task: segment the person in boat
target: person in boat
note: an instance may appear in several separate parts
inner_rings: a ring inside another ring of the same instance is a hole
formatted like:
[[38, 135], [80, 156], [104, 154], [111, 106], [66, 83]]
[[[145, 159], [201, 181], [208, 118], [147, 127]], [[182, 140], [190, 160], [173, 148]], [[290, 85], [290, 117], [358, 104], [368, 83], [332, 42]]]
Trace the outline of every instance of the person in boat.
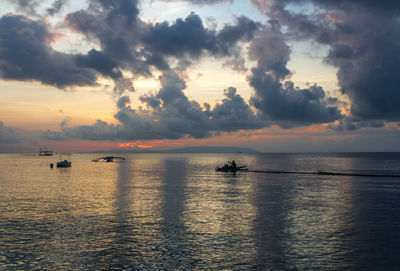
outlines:
[[227, 165], [231, 168], [236, 168], [236, 164], [234, 160], [230, 161], [229, 160]]
[[245, 166], [237, 166], [235, 161], [233, 159], [232, 161], [228, 161], [223, 167], [217, 167], [216, 170], [219, 171], [228, 171], [235, 172], [239, 170], [247, 170], [247, 167]]

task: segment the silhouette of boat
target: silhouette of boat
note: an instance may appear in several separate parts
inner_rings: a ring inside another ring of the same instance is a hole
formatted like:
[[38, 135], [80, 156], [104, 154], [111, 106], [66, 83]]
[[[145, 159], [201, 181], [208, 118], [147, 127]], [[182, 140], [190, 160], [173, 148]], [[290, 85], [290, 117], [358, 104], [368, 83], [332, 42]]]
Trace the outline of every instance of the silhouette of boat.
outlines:
[[56, 167], [57, 165], [57, 168], [63, 167], [61, 168], [71, 167], [72, 162], [65, 160], [63, 161], [57, 162]]
[[40, 148], [39, 150], [39, 154], [37, 155], [42, 156], [53, 156], [53, 151], [51, 149], [45, 148]]
[[115, 160], [113, 159], [126, 160], [124, 157], [112, 156], [104, 156], [106, 157], [102, 157], [95, 159], [91, 160], [94, 162], [100, 162], [98, 161], [103, 160], [107, 162], [112, 162]]
[[232, 162], [230, 161], [223, 166], [222, 167], [218, 167], [215, 169], [216, 171], [225, 172], [229, 172], [244, 171], [248, 171], [248, 170], [247, 166], [237, 166], [234, 160]]

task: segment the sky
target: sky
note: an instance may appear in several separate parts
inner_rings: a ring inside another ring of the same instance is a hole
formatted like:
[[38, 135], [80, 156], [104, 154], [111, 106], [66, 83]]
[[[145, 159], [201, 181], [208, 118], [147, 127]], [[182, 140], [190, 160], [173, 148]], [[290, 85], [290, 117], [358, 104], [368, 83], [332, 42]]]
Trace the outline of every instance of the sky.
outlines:
[[395, 0], [100, 0], [6, 0], [0, 2], [0, 152], [36, 152], [44, 145], [60, 152], [80, 152], [119, 149], [162, 149], [192, 146], [231, 146], [246, 147], [265, 152], [400, 151], [400, 2]]

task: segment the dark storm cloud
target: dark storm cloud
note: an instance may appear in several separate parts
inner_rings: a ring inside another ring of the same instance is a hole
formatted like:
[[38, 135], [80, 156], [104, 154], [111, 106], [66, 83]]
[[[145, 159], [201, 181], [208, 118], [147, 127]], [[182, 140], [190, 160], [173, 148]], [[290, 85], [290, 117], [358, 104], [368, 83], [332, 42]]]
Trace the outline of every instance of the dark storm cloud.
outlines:
[[[47, 26], [41, 20], [35, 21], [22, 16], [12, 15], [7, 15], [0, 18], [0, 77], [4, 79], [28, 81], [34, 80], [63, 89], [72, 86], [95, 86], [99, 74], [113, 78], [115, 83], [114, 92], [119, 95], [127, 90], [132, 92], [133, 86], [129, 79], [123, 77], [121, 70], [124, 63], [118, 62], [112, 57], [125, 59], [123, 47], [130, 44], [121, 41], [122, 46], [115, 46], [120, 40], [119, 36], [110, 42], [115, 54], [106, 53], [93, 49], [86, 54], [70, 54], [57, 52], [51, 48], [51, 42], [56, 36], [48, 30]], [[110, 25], [108, 33], [103, 33], [104, 35], [112, 33], [112, 27], [127, 30], [135, 23], [138, 12], [135, 1], [91, 1], [90, 7], [96, 10], [109, 10], [101, 19], [105, 19], [103, 24]], [[87, 32], [91, 33], [102, 25], [95, 25], [101, 22], [96, 20], [87, 13], [82, 12], [82, 16], [76, 18], [75, 24], [80, 25], [87, 23]], [[57, 0], [54, 4], [56, 8], [61, 8], [64, 2]], [[147, 70], [141, 67], [137, 70]], [[37, 2], [29, 2], [33, 5]], [[127, 48], [125, 52], [131, 52]], [[129, 60], [129, 54], [125, 57]]]
[[172, 25], [166, 22], [158, 23], [153, 26], [151, 26], [148, 32], [143, 38], [143, 42], [150, 51], [157, 52], [163, 55], [181, 56], [185, 54], [188, 54], [193, 57], [198, 57], [202, 54], [203, 50], [216, 51], [216, 38], [214, 32], [204, 28], [201, 18], [193, 13], [184, 19], [179, 19]]
[[186, 55], [196, 58], [201, 57], [205, 51], [212, 55], [219, 55], [224, 56], [229, 54], [239, 41], [246, 41], [251, 40], [255, 31], [259, 28], [259, 24], [243, 16], [236, 18], [235, 25], [226, 25], [218, 32], [205, 28], [201, 19], [198, 15], [192, 13], [184, 19], [178, 19], [172, 24], [165, 22], [156, 24], [149, 27], [142, 40], [147, 50], [160, 55], [165, 55], [179, 57]]
[[43, 131], [35, 130], [24, 130], [17, 127], [6, 126], [1, 120], [0, 123], [0, 145], [3, 144], [2, 148], [6, 147], [7, 150], [7, 145], [11, 144], [28, 143], [36, 143], [43, 139]]
[[[167, 23], [148, 24], [139, 19], [138, 1], [130, 0], [90, 0], [87, 9], [67, 14], [65, 22], [70, 28], [84, 35], [90, 40], [99, 43], [101, 49], [92, 49], [84, 54], [66, 54], [55, 51], [51, 48], [51, 41], [54, 35], [48, 30], [46, 25], [20, 16], [3, 16], [0, 21], [0, 71], [3, 79], [34, 80], [61, 88], [76, 85], [95, 85], [99, 75], [106, 76], [114, 80], [116, 97], [120, 97], [117, 103], [118, 112], [114, 115], [120, 124], [112, 125], [100, 120], [93, 125], [70, 127], [67, 123], [63, 123], [60, 133], [48, 131], [42, 135], [48, 139], [61, 140], [69, 138], [81, 138], [94, 140], [113, 139], [159, 139], [166, 138], [175, 139], [187, 136], [199, 138], [209, 137], [214, 133], [235, 131], [241, 129], [254, 129], [266, 126], [254, 113], [233, 87], [226, 90], [224, 99], [212, 110], [208, 104], [202, 105], [184, 95], [186, 83], [176, 72], [183, 72], [195, 61], [204, 56], [223, 57], [232, 68], [239, 70], [245, 70], [243, 58], [240, 54], [242, 42], [249, 42], [260, 24], [242, 16], [236, 17], [234, 23], [225, 25], [218, 31], [206, 28], [198, 15], [191, 13], [186, 18]], [[127, 96], [122, 96], [126, 90], [134, 91], [131, 80], [123, 75], [122, 70], [131, 71], [134, 76], [151, 76], [155, 68], [164, 74], [160, 79], [161, 88], [156, 94], [139, 97], [145, 108], [133, 109]], [[64, 1], [54, 1], [53, 10], [48, 10], [49, 13], [58, 12], [63, 5]], [[170, 59], [175, 59], [176, 67], [170, 67]], [[36, 2], [30, 2], [33, 8]]]
[[93, 126], [66, 127], [62, 127], [62, 136], [58, 138], [73, 138], [97, 140], [127, 140], [150, 139], [177, 139], [185, 137], [203, 138], [211, 136], [215, 133], [224, 132], [230, 132], [245, 129], [258, 129], [268, 125], [259, 119], [250, 108], [249, 106], [237, 92], [236, 88], [229, 88], [224, 92], [225, 98], [211, 110], [209, 105], [200, 106], [196, 101], [189, 100], [183, 92], [186, 87], [185, 81], [173, 72], [166, 72], [160, 79], [161, 87], [157, 95], [149, 95], [141, 97], [140, 100], [146, 105], [147, 109], [140, 108], [134, 110], [130, 105], [130, 98], [127, 96], [122, 96], [117, 103], [118, 111], [114, 117], [119, 121], [120, 125], [110, 125], [101, 121], [97, 121]]
[[381, 17], [379, 18], [370, 16], [372, 18], [362, 18], [366, 21], [356, 20], [360, 24], [356, 27], [359, 32], [335, 44], [332, 44], [330, 52], [327, 58], [327, 62], [332, 64], [339, 68], [337, 75], [343, 93], [349, 96], [352, 102], [351, 111], [353, 115], [362, 119], [382, 119], [390, 121], [400, 120], [400, 71], [398, 68], [400, 64], [400, 56], [398, 53], [400, 50], [400, 25], [398, 21], [393, 18], [389, 23], [386, 18]]
[[271, 0], [251, 0], [252, 3], [259, 8], [265, 11], [268, 8], [279, 6], [285, 7], [289, 3], [300, 5], [305, 3], [309, 3], [311, 2], [325, 8], [330, 7], [328, 8], [343, 9], [349, 7], [365, 8], [369, 9], [378, 10], [397, 11], [400, 10], [400, 6], [398, 0], [382, 0], [378, 1], [374, 0]]
[[118, 69], [118, 64], [110, 58], [103, 53], [92, 48], [86, 55], [76, 55], [76, 62], [78, 66], [87, 68], [91, 68], [106, 76], [116, 79], [122, 77], [122, 73]]
[[274, 21], [270, 21], [270, 25], [265, 27], [260, 31], [257, 34], [250, 46], [249, 53], [249, 59], [257, 62], [257, 69], [267, 72], [269, 72], [278, 80], [283, 79], [290, 75], [290, 72], [286, 66], [290, 58], [290, 54], [291, 52], [289, 47], [284, 40], [282, 32], [281, 32], [279, 23]]
[[[392, 12], [393, 11], [398, 11], [400, 10], [400, 6], [399, 1], [395, 0], [382, 0], [378, 1], [374, 0], [313, 0], [314, 3], [328, 6], [329, 7], [337, 7], [342, 8], [350, 6], [355, 7], [355, 6], [359, 7], [357, 8], [362, 7], [375, 10], [384, 10]], [[301, 2], [302, 1], [296, 0], [293, 1]]]
[[384, 121], [380, 120], [361, 121], [356, 119], [349, 118], [345, 118], [347, 119], [340, 120], [338, 124], [332, 124], [328, 126], [330, 129], [338, 131], [352, 131], [364, 128], [383, 128], [385, 125]]
[[320, 16], [314, 14], [312, 15], [308, 15], [300, 13], [292, 13], [285, 9], [286, 5], [291, 2], [300, 3], [308, 2], [305, 0], [280, 0], [282, 1], [274, 0], [270, 1], [264, 0], [250, 0], [258, 9], [269, 17], [277, 21], [281, 24], [289, 26], [288, 32], [286, 35], [293, 38], [309, 38], [311, 37], [320, 42], [324, 43], [336, 40], [335, 34], [332, 30], [330, 23], [322, 20], [320, 20]]
[[142, 103], [146, 104], [149, 107], [155, 110], [160, 107], [161, 103], [160, 99], [153, 95], [145, 95], [139, 98], [139, 99]]
[[17, 9], [18, 10], [26, 14], [32, 15], [36, 15], [36, 9], [40, 2], [40, 0], [6, 0], [9, 2], [14, 5]]
[[103, 53], [123, 63], [135, 60], [134, 50], [138, 44], [139, 40], [140, 30], [137, 16], [138, 12], [135, 1], [123, 0], [125, 1], [97, 1], [91, 0], [88, 10], [80, 10], [67, 15], [66, 21], [69, 26], [85, 35], [89, 38], [100, 42]]
[[130, 103], [130, 99], [129, 96], [122, 96], [122, 98], [121, 96], [117, 102], [117, 105], [118, 109], [122, 109], [126, 107], [126, 105]]
[[54, 14], [58, 13], [68, 0], [56, 0], [51, 4], [53, 5], [46, 10], [49, 15], [56, 15]]
[[[99, 43], [101, 48], [89, 50], [86, 54], [69, 54], [58, 52], [52, 49], [51, 42], [56, 36], [48, 30], [47, 26], [39, 20], [35, 21], [22, 16], [6, 15], [0, 19], [0, 70], [2, 79], [19, 80], [35, 80], [61, 88], [73, 86], [95, 85], [99, 74], [115, 79], [115, 92], [120, 93], [133, 88], [130, 78], [124, 78], [121, 70], [129, 70], [136, 76], [151, 76], [155, 68], [163, 72], [171, 69], [169, 62], [171, 56], [175, 58], [178, 65], [176, 69], [183, 71], [192, 63], [191, 59], [197, 59], [205, 55], [210, 55], [230, 58], [229, 65], [238, 70], [245, 70], [240, 53], [240, 42], [251, 40], [254, 31], [260, 26], [248, 18], [238, 17], [233, 25], [227, 25], [219, 32], [205, 28], [199, 16], [192, 13], [184, 19], [178, 19], [173, 24], [161, 23], [154, 25], [142, 22], [138, 17], [139, 12], [137, 0], [90, 0], [87, 10], [81, 10], [68, 14], [65, 21], [67, 26], [85, 35], [88, 39]], [[37, 1], [21, 1], [16, 5], [34, 8], [38, 5]], [[58, 0], [53, 2], [53, 10], [48, 12], [58, 12], [66, 0], [62, 1]]]
[[[398, 67], [400, 63], [400, 42], [400, 1], [385, 1], [315, 0], [311, 1], [301, 0], [267, 1], [263, 0], [251, 0], [255, 5], [268, 16], [273, 18], [288, 26], [288, 30], [292, 37], [311, 39], [329, 46], [330, 50], [325, 60], [339, 69], [337, 74], [341, 92], [349, 97], [351, 101], [351, 115], [361, 121], [379, 120], [392, 121], [398, 121], [400, 117], [400, 71]], [[311, 2], [327, 11], [312, 15], [297, 13], [295, 9], [287, 10], [287, 3], [301, 4]], [[356, 128], [361, 125], [355, 123]]]
[[[251, 40], [255, 31], [259, 28], [259, 24], [243, 16], [235, 18], [235, 23], [225, 26], [219, 31], [207, 29], [198, 15], [192, 13], [183, 19], [177, 19], [174, 23], [163, 22], [154, 24], [146, 24], [137, 17], [136, 1], [124, 1], [117, 5], [106, 4], [102, 1], [91, 1], [88, 9], [68, 14], [66, 20], [69, 26], [83, 34], [90, 39], [100, 42], [101, 52], [93, 51], [79, 58], [85, 63], [99, 72], [111, 76], [123, 69], [128, 69], [135, 75], [151, 76], [154, 68], [162, 72], [167, 72], [173, 69], [177, 71], [184, 71], [196, 60], [208, 55], [227, 58], [226, 65], [236, 70], [245, 70], [243, 58], [240, 54], [240, 43]], [[96, 62], [100, 56], [104, 62], [107, 58], [107, 70], [100, 70]], [[171, 58], [176, 60], [177, 66], [170, 67]], [[128, 11], [121, 15], [122, 6]], [[131, 22], [127, 25], [126, 21]]]
[[55, 86], [59, 88], [75, 85], [81, 86], [86, 85], [94, 85], [96, 78], [95, 73], [87, 69], [83, 69], [76, 66], [74, 59], [71, 55], [57, 52], [51, 49], [48, 42], [53, 37], [43, 24], [28, 19], [22, 16], [6, 15], [0, 18], [0, 77], [4, 79], [25, 81], [32, 80], [36, 80], [46, 84]]
[[[38, 12], [37, 14], [37, 9], [42, 5], [43, 1], [37, 0], [6, 0], [15, 6], [17, 10], [29, 16], [39, 16]], [[68, 0], [55, 0], [51, 5], [50, 7], [46, 8], [46, 15], [54, 15], [59, 12], [66, 2], [70, 1]]]
[[[244, 16], [236, 17], [234, 23], [224, 25], [220, 30], [210, 29], [204, 26], [200, 17], [194, 13], [173, 22], [163, 22], [152, 24], [141, 21], [139, 17], [138, 0], [89, 0], [88, 8], [68, 14], [65, 21], [67, 26], [99, 44], [99, 48], [90, 50], [84, 54], [66, 54], [53, 51], [50, 42], [53, 36], [42, 23], [29, 20], [21, 16], [5, 16], [0, 19], [0, 68], [2, 79], [35, 80], [62, 88], [74, 85], [95, 85], [99, 74], [113, 79], [115, 84], [115, 93], [118, 98], [116, 118], [120, 123], [115, 125], [99, 120], [93, 125], [71, 127], [67, 124], [62, 125], [60, 133], [47, 132], [45, 136], [55, 139], [77, 138], [94, 140], [131, 139], [176, 139], [186, 137], [205, 138], [221, 132], [230, 132], [246, 129], [258, 129], [275, 123], [283, 127], [288, 127], [333, 121], [342, 118], [335, 101], [326, 96], [324, 90], [316, 85], [303, 89], [296, 88], [289, 80], [291, 73], [287, 67], [291, 51], [284, 38], [278, 20], [271, 20], [268, 25], [264, 26]], [[209, 104], [201, 105], [185, 96], [186, 83], [178, 73], [184, 73], [191, 64], [204, 57], [222, 58], [227, 66], [240, 71], [246, 71], [245, 62], [242, 54], [244, 44], [249, 44], [248, 57], [257, 64], [248, 76], [248, 81], [255, 91], [251, 99], [251, 105], [258, 110], [256, 114], [248, 102], [244, 101], [235, 88], [228, 88], [224, 93], [225, 97], [213, 109]], [[163, 74], [160, 78], [161, 87], [157, 93], [145, 95], [138, 98], [144, 105], [138, 109], [131, 107], [129, 96], [123, 96], [126, 90], [133, 91], [133, 85], [130, 78], [124, 78], [125, 71], [130, 71], [135, 76], [152, 76], [155, 69]], [[214, 3], [222, 1], [197, 1], [198, 4]], [[310, 31], [308, 35], [312, 35], [315, 31]]]
[[211, 116], [214, 121], [221, 131], [235, 131], [243, 129], [257, 129], [268, 126], [269, 124], [260, 120], [254, 113], [250, 108], [250, 107], [237, 92], [236, 88], [231, 87], [226, 89], [224, 95], [227, 97], [222, 100], [222, 103], [217, 104], [211, 112]]
[[210, 5], [222, 3], [227, 3], [225, 2], [231, 3], [234, 1], [232, 0], [165, 0], [163, 1], [170, 2], [175, 2], [184, 1], [188, 2], [192, 4], [199, 5]]
[[138, 17], [139, 11], [137, 6], [138, 2], [137, 0], [89, 0], [90, 6], [89, 4], [89, 9], [93, 10], [106, 11], [106, 15], [105, 20], [107, 25], [116, 27], [129, 28], [136, 24], [138, 20], [137, 15]]
[[[190, 58], [195, 60], [206, 55], [211, 55], [220, 57], [241, 58], [237, 52], [240, 50], [239, 42], [249, 41], [252, 37], [259, 24], [243, 16], [236, 18], [234, 24], [225, 26], [219, 31], [207, 29], [198, 15], [192, 13], [183, 19], [178, 19], [172, 23], [164, 22], [153, 24], [144, 23], [137, 17], [138, 13], [136, 1], [97, 1], [91, 0], [88, 10], [80, 10], [67, 15], [66, 22], [71, 28], [100, 43], [102, 53], [117, 62], [121, 67], [130, 69], [134, 74], [150, 76], [152, 72], [151, 66], [162, 71], [171, 70], [167, 57], [175, 57], [180, 64], [185, 63], [185, 65], [178, 65], [179, 69], [185, 68], [191, 63]], [[232, 64], [239, 62], [231, 60]]]
[[314, 85], [306, 89], [295, 88], [292, 82], [287, 81], [283, 84], [270, 75], [259, 69], [254, 68], [250, 77], [250, 85], [255, 88], [256, 93], [251, 99], [251, 104], [263, 113], [264, 117], [273, 121], [280, 126], [285, 128], [294, 126], [305, 125], [309, 125], [315, 123], [322, 123], [334, 121], [343, 118], [336, 104], [332, 104], [332, 100], [327, 98], [322, 88], [316, 85]]
[[[66, 22], [69, 27], [81, 33], [91, 40], [100, 44], [101, 52], [104, 56], [118, 64], [120, 70], [124, 69], [129, 70], [136, 75], [151, 76], [150, 64], [159, 67], [166, 64], [162, 60], [152, 56], [140, 48], [143, 29], [145, 28], [145, 24], [137, 17], [139, 12], [137, 5], [137, 1], [131, 0], [122, 0], [118, 1], [104, 0], [90, 0], [89, 7], [85, 10], [81, 10], [71, 13], [66, 16]], [[145, 59], [152, 57], [151, 59]]]
[[261, 24], [254, 21], [244, 16], [235, 17], [236, 23], [235, 25], [226, 25], [218, 32], [217, 36], [217, 40], [219, 44], [219, 48], [221, 52], [227, 54], [230, 52], [230, 48], [234, 48], [235, 44], [239, 41], [249, 41], [253, 39], [255, 31], [261, 27]]
[[187, 135], [198, 138], [201, 138], [210, 136], [209, 118], [204, 112], [200, 105], [195, 101], [191, 101], [184, 95], [183, 91], [186, 87], [186, 83], [176, 74], [172, 72], [163, 75], [160, 79], [161, 87], [156, 97], [160, 102], [160, 107], [155, 107], [153, 102], [152, 112], [146, 111], [138, 112], [127, 105], [116, 114], [116, 118], [121, 122], [126, 129], [126, 134], [135, 134], [146, 133], [143, 138], [149, 137], [153, 139], [165, 138], [176, 139]]
[[52, 135], [53, 137], [48, 139], [56, 140], [58, 139], [61, 140], [72, 139], [76, 138], [90, 140], [109, 140], [113, 139], [118, 138], [118, 133], [119, 131], [118, 126], [112, 125], [98, 119], [95, 124], [90, 126], [90, 125], [77, 126], [72, 128], [67, 127], [63, 127], [61, 133], [57, 133], [57, 135]]
[[251, 98], [251, 104], [263, 114], [263, 118], [271, 121], [285, 128], [302, 125], [309, 125], [315, 123], [321, 123], [330, 122], [343, 118], [334, 99], [327, 97], [321, 86], [313, 85], [306, 89], [300, 89], [295, 87], [293, 83], [289, 80], [283, 81], [291, 75], [286, 66], [290, 58], [290, 48], [286, 43], [278, 22], [271, 21], [269, 26], [264, 27], [262, 31], [258, 32], [256, 36], [250, 45], [249, 54], [250, 59], [257, 61], [257, 66], [252, 69], [248, 78], [250, 85], [254, 88], [255, 93]]
[[3, 143], [18, 143], [22, 142], [22, 138], [19, 129], [12, 127], [6, 127], [2, 121], [0, 121], [0, 144]]

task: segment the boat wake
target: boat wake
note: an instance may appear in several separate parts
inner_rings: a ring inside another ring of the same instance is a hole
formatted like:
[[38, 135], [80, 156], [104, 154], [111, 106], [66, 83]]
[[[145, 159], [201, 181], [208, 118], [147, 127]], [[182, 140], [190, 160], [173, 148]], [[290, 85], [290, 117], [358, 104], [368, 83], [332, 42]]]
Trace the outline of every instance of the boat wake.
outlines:
[[342, 176], [351, 176], [372, 177], [385, 177], [396, 178], [400, 178], [400, 174], [382, 173], [384, 174], [380, 173], [348, 172], [344, 172], [326, 171], [294, 171], [274, 170], [248, 170], [248, 172], [260, 173], [277, 174], [292, 174], [313, 175], [321, 175]]

